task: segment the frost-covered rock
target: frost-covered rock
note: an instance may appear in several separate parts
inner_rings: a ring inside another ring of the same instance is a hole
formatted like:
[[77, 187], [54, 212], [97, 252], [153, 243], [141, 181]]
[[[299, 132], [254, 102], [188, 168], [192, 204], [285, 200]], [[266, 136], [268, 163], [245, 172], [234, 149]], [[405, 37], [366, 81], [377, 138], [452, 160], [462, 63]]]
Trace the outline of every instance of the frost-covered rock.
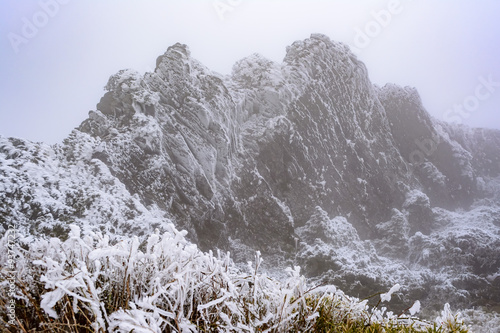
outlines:
[[[414, 88], [407, 87], [403, 88], [393, 84], [388, 84], [381, 88], [377, 88], [378, 97], [386, 112], [392, 135], [400, 153], [407, 162], [412, 171], [424, 188], [425, 192], [436, 205], [450, 208], [467, 207], [471, 204], [476, 193], [475, 177], [480, 169], [473, 167], [474, 162], [471, 144], [467, 146], [459, 142], [447, 133], [450, 127], [445, 125], [443, 130], [442, 123], [432, 118], [425, 109], [417, 92]], [[498, 135], [495, 131], [487, 133], [484, 141], [498, 141]], [[489, 158], [495, 160], [499, 151], [493, 149]]]
[[413, 234], [416, 232], [421, 232], [425, 234], [430, 234], [431, 230], [434, 219], [429, 199], [427, 195], [422, 192], [418, 190], [414, 190], [407, 193], [406, 199], [403, 204], [403, 208], [407, 216], [408, 223], [410, 228], [409, 233]]
[[397, 209], [393, 209], [393, 213], [389, 221], [381, 223], [376, 226], [378, 233], [378, 239], [373, 240], [378, 252], [378, 253], [392, 257], [403, 259], [407, 257], [409, 251], [408, 242], [411, 228], [406, 215]]
[[[223, 76], [210, 70], [192, 57], [186, 44], [175, 44], [157, 59], [155, 72], [142, 74], [132, 70], [123, 70], [109, 78], [105, 94], [86, 120], [59, 145], [51, 146], [10, 138], [0, 137], [0, 226], [4, 229], [12, 222], [33, 235], [63, 236], [69, 223], [76, 223], [86, 230], [101, 231], [117, 237], [144, 234], [165, 227], [163, 221], [167, 217], [180, 228], [188, 230], [190, 239], [205, 250], [217, 248], [237, 251], [237, 257], [245, 262], [255, 249], [272, 258], [270, 268], [279, 271], [288, 264], [300, 261], [309, 268], [307, 276], [350, 284], [352, 292], [372, 293], [396, 283], [417, 288], [424, 298], [433, 296], [419, 288], [432, 280], [443, 287], [434, 294], [443, 295], [451, 291], [460, 296], [471, 290], [482, 291], [454, 299], [463, 303], [486, 302], [488, 291], [496, 290], [498, 227], [498, 211], [500, 160], [500, 131], [475, 129], [441, 123], [428, 115], [415, 89], [390, 85], [380, 88], [371, 84], [365, 67], [346, 45], [332, 41], [324, 35], [313, 34], [310, 38], [290, 44], [282, 63], [272, 62], [259, 55], [252, 55], [237, 62], [230, 75]], [[446, 283], [457, 267], [467, 270], [467, 283]], [[470, 218], [476, 223], [486, 223], [489, 233], [480, 232], [482, 227], [470, 228], [463, 222]], [[450, 232], [461, 245], [467, 238], [477, 246], [452, 246]], [[123, 315], [133, 321], [135, 311]], [[476, 215], [480, 206], [489, 212]], [[439, 262], [453, 263], [438, 269]]]

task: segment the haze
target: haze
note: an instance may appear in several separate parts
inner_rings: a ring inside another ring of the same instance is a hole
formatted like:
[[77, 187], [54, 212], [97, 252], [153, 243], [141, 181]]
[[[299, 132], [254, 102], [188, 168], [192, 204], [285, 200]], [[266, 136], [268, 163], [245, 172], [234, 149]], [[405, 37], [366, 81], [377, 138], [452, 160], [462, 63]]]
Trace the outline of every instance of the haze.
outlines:
[[388, 82], [417, 87], [425, 107], [434, 117], [478, 127], [500, 128], [500, 22], [500, 2], [492, 0], [478, 2], [444, 0], [437, 3], [429, 0], [415, 1], [394, 0], [368, 1], [213, 0], [155, 1], [108, 0], [85, 2], [54, 0], [24, 1], [9, 0], [0, 2], [0, 67], [1, 71], [0, 98], [0, 135], [18, 137], [51, 143], [61, 142], [87, 115], [99, 101], [109, 76], [124, 68], [132, 68], [142, 72], [154, 70], [156, 57], [163, 54], [169, 45], [179, 42], [189, 45], [192, 56], [211, 69], [227, 75], [236, 61], [253, 53], [259, 53], [272, 60], [281, 62], [288, 46], [296, 40], [307, 38], [312, 33], [319, 32], [353, 47], [357, 55], [367, 66], [371, 81], [381, 86]]

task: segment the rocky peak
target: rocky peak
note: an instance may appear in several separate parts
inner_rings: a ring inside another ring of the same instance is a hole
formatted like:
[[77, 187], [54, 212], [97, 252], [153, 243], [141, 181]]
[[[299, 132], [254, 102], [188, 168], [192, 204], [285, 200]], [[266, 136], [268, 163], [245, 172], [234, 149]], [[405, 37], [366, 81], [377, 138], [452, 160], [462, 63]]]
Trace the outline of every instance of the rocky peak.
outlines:
[[[216, 74], [191, 57], [187, 45], [175, 44], [158, 58], [155, 72], [142, 75], [132, 70], [122, 70], [109, 79], [105, 93], [97, 106], [56, 152], [43, 157], [45, 165], [56, 165], [48, 174], [63, 179], [64, 189], [34, 192], [25, 190], [40, 179], [26, 172], [28, 187], [5, 180], [12, 187], [0, 194], [9, 207], [0, 210], [1, 216], [16, 217], [28, 229], [62, 224], [69, 220], [95, 228], [104, 223], [108, 231], [118, 233], [137, 232], [139, 227], [146, 231], [162, 226], [162, 219], [170, 219], [180, 228], [188, 230], [190, 239], [204, 249], [218, 248], [233, 251], [237, 260], [246, 261], [258, 250], [272, 258], [276, 268], [299, 259], [312, 277], [317, 273], [339, 284], [347, 274], [352, 279], [380, 280], [385, 271], [379, 264], [390, 265], [390, 261], [378, 256], [374, 244], [382, 255], [417, 264], [427, 262], [425, 245], [433, 248], [435, 236], [449, 225], [439, 213], [442, 209], [469, 208], [479, 201], [495, 195], [488, 185], [500, 170], [499, 131], [472, 130], [441, 123], [429, 117], [415, 89], [393, 85], [378, 88], [371, 84], [365, 67], [344, 44], [334, 42], [324, 35], [314, 34], [306, 40], [295, 42], [289, 47], [282, 63], [276, 63], [255, 54], [236, 62], [229, 76]], [[25, 171], [9, 169], [17, 155], [28, 161], [34, 153], [16, 142], [2, 139], [0, 149], [5, 166], [0, 176], [6, 179]], [[433, 255], [444, 258], [437, 249]]]

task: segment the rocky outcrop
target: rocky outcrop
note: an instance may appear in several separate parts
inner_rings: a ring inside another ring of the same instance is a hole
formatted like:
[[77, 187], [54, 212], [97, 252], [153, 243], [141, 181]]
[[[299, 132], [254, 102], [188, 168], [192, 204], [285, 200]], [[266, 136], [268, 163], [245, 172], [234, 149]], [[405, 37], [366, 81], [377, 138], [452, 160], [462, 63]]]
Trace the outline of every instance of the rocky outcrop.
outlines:
[[158, 58], [156, 71], [141, 76], [131, 71], [123, 71], [112, 77], [107, 86], [108, 91], [87, 120], [80, 126], [80, 130], [100, 139], [100, 144], [94, 156], [108, 165], [113, 174], [123, 181], [130, 193], [137, 193], [146, 204], [157, 204], [182, 226], [190, 230], [193, 238], [205, 247], [216, 245], [223, 246], [228, 236], [243, 240], [248, 245], [272, 251], [278, 244], [289, 251], [293, 248], [293, 227], [303, 226], [318, 204], [330, 214], [347, 215], [362, 237], [369, 237], [377, 223], [387, 219], [392, 208], [400, 206], [404, 201], [406, 186], [418, 186], [417, 180], [411, 175], [392, 138], [385, 111], [368, 79], [366, 69], [345, 46], [320, 35], [314, 35], [309, 39], [289, 46], [283, 64], [276, 64], [257, 55], [253, 55], [235, 64], [231, 76], [223, 77], [213, 73], [190, 57], [186, 46], [178, 44], [173, 46], [162, 56]]
[[[115, 235], [147, 233], [162, 226], [162, 220], [169, 219], [190, 232], [187, 236], [204, 250], [218, 248], [235, 252], [237, 260], [244, 260], [256, 249], [273, 258], [276, 266], [298, 262], [308, 270], [307, 276], [324, 275], [331, 282], [358, 281], [365, 291], [383, 284], [379, 279], [389, 272], [409, 281], [404, 264], [426, 265], [424, 244], [446, 229], [435, 209], [473, 209], [479, 200], [495, 205], [488, 183], [500, 173], [500, 132], [495, 130], [470, 129], [442, 123], [429, 116], [414, 89], [390, 85], [380, 88], [371, 84], [365, 67], [347, 47], [321, 34], [288, 46], [283, 63], [276, 63], [255, 54], [236, 62], [230, 75], [224, 76], [213, 72], [191, 57], [187, 45], [175, 44], [158, 58], [154, 72], [141, 74], [131, 70], [122, 70], [110, 78], [104, 95], [86, 120], [60, 145], [54, 147], [13, 139], [1, 139], [0, 175], [4, 182], [0, 191], [2, 224], [5, 228], [8, 220], [14, 220], [34, 233], [55, 234], [50, 227], [73, 221], [96, 232], [108, 232]], [[481, 264], [472, 262], [460, 263], [471, 268]], [[497, 244], [494, 236], [487, 244]], [[497, 264], [486, 271], [491, 275]], [[486, 273], [476, 269], [476, 276]]]

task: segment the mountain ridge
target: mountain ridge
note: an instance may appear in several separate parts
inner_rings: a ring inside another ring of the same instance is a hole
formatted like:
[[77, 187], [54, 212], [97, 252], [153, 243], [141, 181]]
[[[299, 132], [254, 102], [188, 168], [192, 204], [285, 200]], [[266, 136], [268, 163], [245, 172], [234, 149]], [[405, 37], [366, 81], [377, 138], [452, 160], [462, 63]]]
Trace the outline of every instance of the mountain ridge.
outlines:
[[[441, 273], [425, 257], [424, 253], [431, 253], [453, 274], [465, 268], [471, 274], [456, 283], [441, 282], [445, 287], [436, 294], [451, 293], [458, 304], [500, 303], [499, 299], [487, 294], [500, 286], [500, 263], [495, 257], [500, 251], [497, 192], [495, 179], [500, 175], [500, 131], [468, 128], [441, 122], [429, 116], [415, 89], [393, 85], [378, 87], [370, 83], [367, 69], [344, 44], [331, 41], [326, 35], [314, 34], [308, 39], [292, 43], [281, 65], [255, 54], [238, 61], [230, 75], [223, 76], [213, 72], [191, 57], [187, 45], [175, 44], [156, 60], [156, 71], [142, 75], [132, 70], [123, 70], [109, 78], [105, 94], [86, 120], [60, 145], [50, 146], [14, 139], [0, 138], [2, 189], [1, 226], [12, 220], [28, 233], [58, 236], [69, 222], [116, 235], [145, 235], [161, 227], [165, 219], [172, 220], [179, 228], [186, 229], [191, 240], [205, 250], [216, 248], [233, 251], [237, 261], [244, 262], [258, 249], [271, 258], [270, 268], [300, 262], [309, 278], [344, 284], [354, 293], [368, 292], [388, 284], [379, 280], [389, 272], [404, 281], [416, 280], [414, 287], [431, 299], [421, 288], [424, 272], [436, 277]], [[447, 219], [452, 210], [478, 218], [489, 235], [483, 235], [477, 247], [461, 243], [462, 239], [478, 237], [457, 231], [453, 242], [442, 233], [454, 224]], [[439, 250], [443, 243], [446, 250], [458, 249], [471, 258], [452, 267], [445, 263], [450, 258]], [[471, 301], [459, 298], [463, 290], [472, 293], [479, 290], [481, 295]], [[404, 267], [414, 265], [419, 273], [413, 273]], [[318, 233], [331, 235], [323, 239], [311, 236]]]

